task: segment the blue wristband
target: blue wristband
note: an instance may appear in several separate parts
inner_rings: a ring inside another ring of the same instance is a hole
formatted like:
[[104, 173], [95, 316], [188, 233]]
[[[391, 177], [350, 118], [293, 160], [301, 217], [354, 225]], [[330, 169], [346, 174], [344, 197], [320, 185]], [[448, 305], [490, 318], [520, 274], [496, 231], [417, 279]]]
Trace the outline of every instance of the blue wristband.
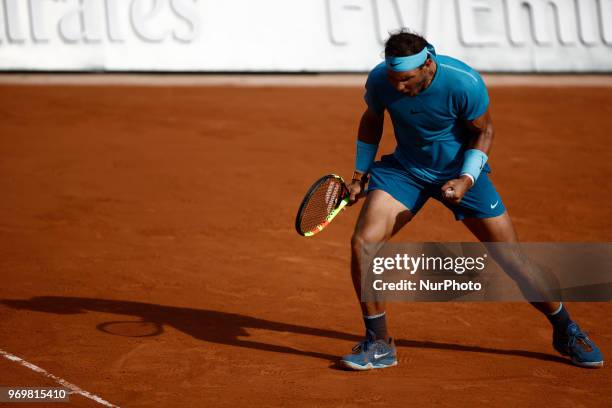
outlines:
[[476, 149], [470, 149], [465, 152], [464, 157], [464, 161], [463, 166], [461, 170], [461, 175], [467, 174], [473, 177], [475, 182], [478, 178], [488, 159], [488, 157], [483, 151]]
[[375, 158], [378, 149], [378, 145], [371, 144], [367, 143], [357, 140], [357, 151], [355, 165], [355, 169], [360, 172], [364, 174], [368, 172]]

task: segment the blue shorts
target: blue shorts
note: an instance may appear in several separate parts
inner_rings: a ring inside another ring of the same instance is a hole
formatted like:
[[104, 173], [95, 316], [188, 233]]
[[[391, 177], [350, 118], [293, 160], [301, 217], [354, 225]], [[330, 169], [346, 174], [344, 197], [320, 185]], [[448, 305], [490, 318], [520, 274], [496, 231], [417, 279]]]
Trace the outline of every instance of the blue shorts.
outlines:
[[466, 218], [489, 218], [502, 215], [506, 210], [500, 196], [486, 173], [481, 173], [475, 185], [468, 191], [459, 204], [455, 205], [442, 200], [441, 188], [444, 183], [434, 183], [426, 182], [414, 176], [401, 165], [393, 155], [382, 156], [381, 161], [373, 163], [370, 174], [371, 178], [367, 191], [382, 190], [388, 193], [405, 206], [415, 215], [427, 201], [431, 197], [439, 201], [453, 212], [457, 221]]

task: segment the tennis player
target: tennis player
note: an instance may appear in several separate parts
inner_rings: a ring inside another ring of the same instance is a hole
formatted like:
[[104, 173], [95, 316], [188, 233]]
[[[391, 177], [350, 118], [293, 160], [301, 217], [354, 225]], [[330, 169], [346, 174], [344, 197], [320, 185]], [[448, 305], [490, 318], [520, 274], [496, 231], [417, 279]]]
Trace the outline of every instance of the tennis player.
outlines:
[[[489, 98], [485, 84], [478, 72], [457, 59], [436, 54], [434, 47], [419, 35], [403, 30], [390, 36], [385, 45], [385, 60], [370, 72], [366, 84], [365, 100], [367, 107], [361, 118], [357, 143], [356, 167], [349, 189], [353, 205], [369, 181], [366, 199], [358, 219], [352, 241], [351, 273], [357, 296], [361, 293], [361, 266], [369, 248], [387, 241], [415, 216], [430, 197], [440, 201], [482, 242], [517, 242], [517, 235], [501, 198], [488, 176], [490, 169], [487, 163], [494, 133], [489, 107]], [[361, 306], [366, 330], [365, 339], [355, 346], [353, 353], [343, 357], [341, 361], [346, 367], [357, 370], [391, 367], [397, 364], [396, 347], [387, 329], [385, 303], [362, 302]], [[547, 317], [552, 325], [553, 345], [558, 352], [571, 358], [572, 363], [584, 367], [603, 367], [603, 354], [570, 317], [565, 305], [558, 302], [533, 302], [533, 306]], [[374, 162], [383, 128], [385, 110], [390, 114], [397, 143], [394, 153]], [[518, 283], [522, 291], [529, 290], [537, 292], [537, 284], [521, 262], [510, 259], [502, 267]]]

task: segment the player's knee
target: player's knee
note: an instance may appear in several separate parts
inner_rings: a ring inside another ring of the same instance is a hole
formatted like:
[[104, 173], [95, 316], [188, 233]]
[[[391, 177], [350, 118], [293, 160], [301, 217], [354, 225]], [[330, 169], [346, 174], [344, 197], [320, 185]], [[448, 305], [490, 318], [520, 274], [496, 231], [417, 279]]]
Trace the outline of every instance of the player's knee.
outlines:
[[364, 243], [364, 239], [363, 238], [360, 234], [356, 233], [354, 233], [351, 238], [351, 248], [353, 252], [358, 253], [359, 253]]
[[376, 252], [378, 246], [381, 240], [373, 234], [362, 231], [354, 233], [351, 239], [351, 248], [354, 254], [358, 256], [362, 255], [362, 254], [366, 255], [370, 253]]
[[516, 274], [525, 274], [530, 270], [531, 264], [524, 254], [509, 250], [505, 253], [500, 254], [494, 257], [499, 264], [505, 269], [511, 271]]

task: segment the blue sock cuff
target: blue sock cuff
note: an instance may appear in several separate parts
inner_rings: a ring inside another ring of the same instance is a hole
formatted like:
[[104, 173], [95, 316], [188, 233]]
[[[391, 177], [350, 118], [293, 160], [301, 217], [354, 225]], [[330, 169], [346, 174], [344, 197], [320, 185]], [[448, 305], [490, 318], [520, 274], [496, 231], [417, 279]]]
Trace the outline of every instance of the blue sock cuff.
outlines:
[[563, 308], [563, 304], [564, 303], [560, 302], [560, 305], [558, 309], [554, 312], [549, 314], [549, 316], [554, 316], [561, 312], [561, 311]]
[[387, 339], [387, 329], [385, 311], [383, 313], [371, 316], [364, 316], [364, 321], [366, 332], [372, 332], [376, 339]]
[[546, 315], [547, 318], [554, 327], [563, 329], [567, 327], [567, 326], [571, 321], [569, 314], [562, 303], [561, 304], [558, 310], [551, 314]]
[[386, 312], [386, 311], [379, 314], [370, 316], [363, 316], [364, 319], [374, 319], [379, 318], [385, 316]]

